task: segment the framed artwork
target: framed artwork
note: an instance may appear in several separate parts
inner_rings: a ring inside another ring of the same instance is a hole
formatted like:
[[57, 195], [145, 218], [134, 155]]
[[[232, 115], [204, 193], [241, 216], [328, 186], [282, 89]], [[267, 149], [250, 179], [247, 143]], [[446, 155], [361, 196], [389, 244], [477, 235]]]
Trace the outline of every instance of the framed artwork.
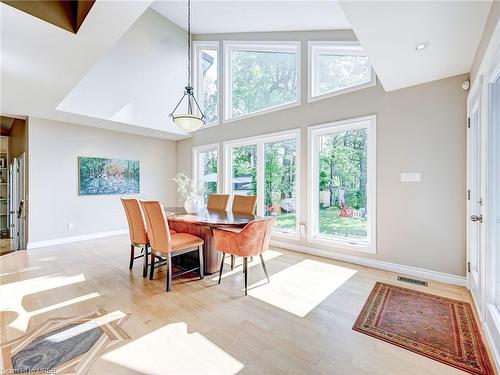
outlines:
[[79, 195], [94, 195], [117, 194], [129, 194], [140, 193], [140, 168], [139, 161], [135, 160], [126, 160], [91, 157], [78, 157], [79, 177]]

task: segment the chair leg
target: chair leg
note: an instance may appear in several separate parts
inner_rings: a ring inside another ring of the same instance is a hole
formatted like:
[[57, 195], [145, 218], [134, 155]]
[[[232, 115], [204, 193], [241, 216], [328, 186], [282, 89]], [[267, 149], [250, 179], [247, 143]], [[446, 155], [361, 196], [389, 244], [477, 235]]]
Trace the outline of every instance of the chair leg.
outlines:
[[171, 291], [172, 285], [172, 270], [171, 257], [170, 253], [168, 253], [166, 259], [167, 257], [167, 273], [166, 286], [166, 290], [167, 292]]
[[265, 274], [268, 282], [269, 283], [270, 281], [267, 270], [264, 260], [263, 256], [264, 255], [260, 254], [261, 263]]
[[248, 270], [248, 258], [246, 257], [244, 257], [243, 262], [244, 275], [245, 291], [245, 295], [247, 295], [247, 288]]
[[135, 253], [135, 249], [133, 244], [131, 244], [131, 249], [129, 265], [129, 267], [130, 271], [133, 267], [134, 257]]
[[231, 264], [230, 269], [233, 270], [235, 265], [235, 256], [233, 255], [231, 255]]
[[220, 269], [218, 284], [222, 283], [221, 282], [221, 280], [223, 269], [225, 257], [225, 253], [223, 251], [222, 255], [222, 259]]
[[148, 250], [149, 246], [146, 244], [144, 248], [143, 268], [143, 278], [145, 278], [147, 277], [148, 261], [148, 255], [149, 257]]
[[154, 273], [154, 269], [155, 257], [152, 251], [151, 250], [151, 254], [150, 271], [149, 279], [152, 280], [153, 280]]
[[200, 279], [204, 279], [204, 262], [203, 249], [203, 245], [200, 245], [198, 249], [199, 261], [199, 271]]

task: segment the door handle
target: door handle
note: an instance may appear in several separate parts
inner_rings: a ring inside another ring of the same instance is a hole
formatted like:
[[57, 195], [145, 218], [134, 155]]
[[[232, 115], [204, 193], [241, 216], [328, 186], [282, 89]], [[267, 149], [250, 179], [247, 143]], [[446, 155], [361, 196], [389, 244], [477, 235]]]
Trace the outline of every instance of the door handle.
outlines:
[[481, 224], [483, 221], [483, 216], [481, 215], [473, 215], [469, 217], [472, 222], [478, 222], [478, 220]]

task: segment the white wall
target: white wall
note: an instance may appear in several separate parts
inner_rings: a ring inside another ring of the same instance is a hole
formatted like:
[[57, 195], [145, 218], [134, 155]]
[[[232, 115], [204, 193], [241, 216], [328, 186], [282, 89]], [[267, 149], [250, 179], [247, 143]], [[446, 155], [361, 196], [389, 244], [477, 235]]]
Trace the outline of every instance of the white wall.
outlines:
[[[158, 199], [167, 206], [175, 205], [175, 184], [170, 180], [175, 176], [176, 164], [176, 147], [175, 142], [84, 126], [30, 117], [29, 122], [29, 234], [28, 243], [126, 229], [127, 227], [124, 212], [118, 195], [78, 196], [78, 156], [88, 156], [136, 160], [140, 160], [140, 173], [141, 193], [134, 196], [149, 199]], [[68, 230], [68, 223], [73, 223], [73, 230]]]
[[493, 1], [490, 10], [479, 45], [476, 52], [470, 71], [471, 82], [473, 83], [476, 79], [479, 71], [480, 66], [495, 30], [500, 21], [500, 1]]
[[[193, 146], [215, 143], [290, 129], [302, 128], [301, 183], [301, 224], [307, 221], [307, 130], [308, 126], [373, 114], [377, 115], [377, 254], [368, 254], [308, 243], [305, 239], [288, 242], [308, 248], [314, 247], [329, 252], [368, 258], [461, 276], [465, 276], [466, 128], [466, 92], [460, 88], [467, 75], [457, 76], [387, 93], [379, 83], [375, 86], [354, 92], [308, 103], [303, 99], [301, 105], [295, 107], [232, 122], [196, 132], [192, 138], [177, 142], [177, 169], [189, 174], [191, 170], [191, 151]], [[355, 36], [349, 31], [323, 32], [204, 35], [196, 38], [206, 40], [227, 38], [228, 40], [249, 39], [302, 40], [302, 77], [307, 77], [306, 40], [354, 40]], [[422, 183], [405, 184], [400, 183], [400, 172], [422, 172]], [[301, 79], [302, 98], [307, 98], [307, 79]]]
[[178, 135], [179, 140], [185, 133], [176, 128], [168, 116], [179, 100], [187, 81], [186, 31], [151, 9], [147, 9], [111, 49], [92, 68], [64, 99], [58, 106], [59, 110], [116, 122], [144, 127]]

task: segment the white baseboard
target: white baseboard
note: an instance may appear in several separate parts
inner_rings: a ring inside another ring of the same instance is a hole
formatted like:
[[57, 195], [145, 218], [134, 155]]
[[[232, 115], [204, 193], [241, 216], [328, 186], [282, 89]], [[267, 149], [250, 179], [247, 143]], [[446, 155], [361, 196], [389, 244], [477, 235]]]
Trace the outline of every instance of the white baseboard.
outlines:
[[273, 240], [271, 240], [271, 245], [277, 247], [314, 255], [332, 259], [370, 267], [403, 274], [415, 277], [432, 280], [462, 286], [466, 286], [466, 278], [464, 277], [439, 272], [425, 269], [377, 260], [373, 259], [338, 253], [330, 251], [321, 250], [310, 246], [295, 244]]
[[48, 240], [28, 242], [27, 249], [32, 249], [45, 247], [74, 242], [84, 241], [88, 240], [108, 237], [126, 234], [129, 231], [126, 229], [119, 230], [109, 231], [76, 236], [59, 238]]

